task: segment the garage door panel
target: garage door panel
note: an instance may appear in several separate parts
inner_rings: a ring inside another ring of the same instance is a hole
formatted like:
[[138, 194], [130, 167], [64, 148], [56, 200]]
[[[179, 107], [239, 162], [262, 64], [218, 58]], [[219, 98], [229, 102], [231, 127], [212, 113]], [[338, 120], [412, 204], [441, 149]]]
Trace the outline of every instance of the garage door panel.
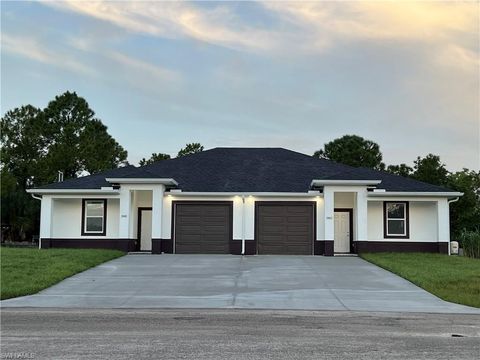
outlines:
[[181, 222], [183, 226], [198, 226], [198, 225], [200, 221], [200, 217], [196, 217], [180, 216], [182, 217], [177, 217], [177, 221]]
[[179, 232], [185, 233], [185, 232], [189, 233], [192, 232], [197, 233], [201, 232], [202, 227], [198, 223], [192, 224], [194, 223], [184, 223], [181, 228], [178, 232], [181, 233]]
[[311, 234], [307, 233], [303, 233], [305, 234], [294, 235], [290, 235], [286, 236], [286, 239], [285, 239], [289, 245], [293, 243], [293, 244], [297, 245], [297, 244], [301, 245], [304, 244], [308, 244], [311, 242], [306, 238]]
[[285, 226], [287, 230], [287, 233], [291, 233], [291, 232], [295, 233], [299, 232], [310, 233], [310, 224], [286, 224]]
[[200, 243], [202, 239], [203, 238], [201, 234], [195, 233], [190, 233], [180, 232], [177, 236], [178, 239], [181, 239], [181, 241], [176, 243], [189, 244], [193, 244]]
[[264, 216], [263, 215], [262, 220], [265, 225], [283, 225], [284, 219], [284, 217], [280, 216], [274, 216], [276, 217], [270, 216]]
[[314, 206], [309, 202], [304, 203], [288, 204], [283, 203], [271, 204], [257, 204], [256, 229], [259, 254], [284, 254], [311, 255], [312, 253], [314, 230]]
[[308, 218], [308, 214], [302, 214], [299, 216], [287, 216], [286, 219], [287, 223], [297, 224], [310, 224], [311, 222], [309, 216]]
[[232, 205], [228, 203], [223, 203], [193, 204], [194, 203], [183, 204], [177, 203], [175, 209], [175, 252], [182, 254], [228, 254], [231, 235], [231, 209]]
[[284, 239], [284, 234], [271, 234], [267, 235], [263, 235], [262, 238], [262, 244], [272, 244], [283, 243]]
[[289, 214], [309, 214], [310, 210], [311, 209], [307, 209], [301, 206], [286, 206], [286, 212]]
[[277, 225], [273, 226], [269, 225], [265, 225], [260, 232], [262, 234], [273, 234], [271, 233], [280, 234], [284, 234], [284, 226], [279, 226]]
[[213, 226], [207, 226], [202, 229], [202, 235], [206, 237], [206, 238], [215, 236], [219, 236], [223, 239], [225, 238], [224, 233], [229, 230], [224, 228], [225, 227]]

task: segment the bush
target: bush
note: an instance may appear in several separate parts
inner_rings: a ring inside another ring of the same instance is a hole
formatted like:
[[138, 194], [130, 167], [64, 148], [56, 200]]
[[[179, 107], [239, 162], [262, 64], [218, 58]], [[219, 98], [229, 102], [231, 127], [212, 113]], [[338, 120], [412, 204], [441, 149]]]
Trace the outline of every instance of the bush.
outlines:
[[480, 230], [472, 231], [464, 230], [460, 236], [460, 242], [464, 252], [465, 256], [473, 258], [480, 258]]

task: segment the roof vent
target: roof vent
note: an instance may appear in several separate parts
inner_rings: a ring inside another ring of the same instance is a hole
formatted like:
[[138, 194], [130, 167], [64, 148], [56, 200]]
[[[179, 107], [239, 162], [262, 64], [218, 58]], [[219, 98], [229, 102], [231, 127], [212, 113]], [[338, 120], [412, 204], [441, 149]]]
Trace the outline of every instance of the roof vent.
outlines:
[[64, 176], [63, 172], [59, 171], [58, 172], [58, 182], [63, 182], [64, 178]]

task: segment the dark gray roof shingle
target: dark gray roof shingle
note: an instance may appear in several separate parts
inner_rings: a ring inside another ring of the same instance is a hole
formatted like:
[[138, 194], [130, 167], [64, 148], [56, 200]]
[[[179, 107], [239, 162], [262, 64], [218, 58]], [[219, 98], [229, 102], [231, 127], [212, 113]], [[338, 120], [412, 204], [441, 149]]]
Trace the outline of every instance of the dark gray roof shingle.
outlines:
[[442, 192], [451, 190], [384, 172], [363, 168], [356, 168], [327, 160], [314, 158], [310, 156], [281, 148], [216, 148], [202, 152], [174, 159], [159, 161], [149, 165], [137, 168], [132, 166], [111, 170], [106, 172], [85, 177], [48, 185], [42, 188], [69, 189], [90, 189], [111, 185], [105, 181], [105, 177], [144, 178], [172, 178], [176, 180], [183, 191], [196, 192], [308, 192], [312, 179], [347, 180], [383, 180], [379, 187], [389, 191]]
[[133, 165], [129, 165], [124, 167], [113, 169], [98, 173], [86, 176], [66, 180], [62, 182], [58, 182], [38, 187], [38, 189], [99, 189], [102, 187], [106, 187], [113, 186], [104, 179], [111, 177], [122, 177], [127, 175], [132, 172], [136, 172], [137, 168]]

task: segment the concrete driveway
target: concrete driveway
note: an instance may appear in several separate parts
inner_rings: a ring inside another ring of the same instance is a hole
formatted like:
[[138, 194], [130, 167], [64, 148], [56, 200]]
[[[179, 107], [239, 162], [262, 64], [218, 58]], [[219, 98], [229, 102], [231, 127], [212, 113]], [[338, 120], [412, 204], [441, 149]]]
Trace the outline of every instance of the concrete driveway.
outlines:
[[183, 255], [127, 255], [76, 275], [35, 295], [2, 301], [1, 307], [123, 308], [233, 308], [380, 311], [458, 313], [475, 313], [480, 314], [480, 310], [443, 301], [403, 279], [393, 274], [356, 257], [286, 256]]

